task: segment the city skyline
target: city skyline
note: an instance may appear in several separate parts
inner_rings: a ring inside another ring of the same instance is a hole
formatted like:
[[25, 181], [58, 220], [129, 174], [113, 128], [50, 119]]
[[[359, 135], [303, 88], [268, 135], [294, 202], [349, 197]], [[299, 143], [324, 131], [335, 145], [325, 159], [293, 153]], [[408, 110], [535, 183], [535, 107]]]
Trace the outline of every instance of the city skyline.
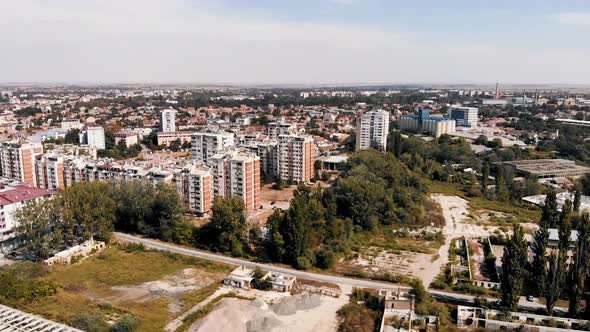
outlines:
[[43, 83], [65, 82], [80, 83], [190, 83], [213, 84], [297, 84], [314, 85], [423, 83], [428, 84], [492, 83], [498, 81], [507, 84], [567, 84], [590, 85], [590, 66], [586, 60], [590, 47], [581, 43], [590, 31], [590, 3], [582, 1], [522, 1], [516, 4], [501, 0], [486, 4], [457, 1], [442, 6], [435, 1], [418, 1], [410, 4], [397, 1], [367, 0], [275, 1], [261, 0], [242, 2], [236, 0], [210, 1], [158, 0], [117, 2], [113, 0], [80, 2], [68, 0], [55, 1], [50, 4], [36, 0], [0, 3], [0, 25], [10, 33], [0, 36], [3, 47], [0, 58], [3, 68], [0, 83], [32, 82]]

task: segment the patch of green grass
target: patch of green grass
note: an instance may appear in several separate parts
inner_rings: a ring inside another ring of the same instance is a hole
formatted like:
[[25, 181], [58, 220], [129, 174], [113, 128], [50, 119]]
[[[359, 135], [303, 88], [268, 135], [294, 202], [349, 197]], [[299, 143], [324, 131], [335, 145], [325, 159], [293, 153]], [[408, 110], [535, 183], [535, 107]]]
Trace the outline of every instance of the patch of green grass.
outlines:
[[168, 309], [169, 300], [165, 296], [155, 297], [145, 301], [136, 301], [123, 298], [111, 288], [115, 286], [136, 285], [146, 282], [158, 280], [187, 268], [197, 269], [197, 276], [202, 275], [215, 281], [214, 283], [201, 289], [181, 295], [181, 299], [184, 303], [183, 308], [189, 308], [214, 292], [220, 285], [219, 281], [232, 267], [225, 265], [190, 257], [141, 248], [130, 248], [115, 245], [107, 248], [102, 252], [75, 265], [59, 266], [50, 269], [50, 273], [44, 278], [58, 284], [59, 290], [56, 295], [19, 306], [22, 310], [40, 315], [69, 325], [76, 316], [85, 313], [98, 315], [106, 321], [115, 320], [126, 314], [130, 314], [140, 319], [140, 331], [162, 331], [166, 323], [173, 319]]
[[427, 183], [428, 191], [432, 194], [441, 194], [451, 196], [458, 196], [466, 199], [466, 195], [457, 184], [446, 182], [436, 181], [432, 180]]
[[540, 211], [534, 207], [529, 209], [515, 205], [511, 202], [501, 202], [489, 200], [485, 198], [481, 197], [475, 197], [469, 199], [469, 204], [471, 208], [473, 213], [478, 210], [488, 210], [502, 212], [510, 215], [515, 218], [520, 222], [538, 222], [540, 219]]

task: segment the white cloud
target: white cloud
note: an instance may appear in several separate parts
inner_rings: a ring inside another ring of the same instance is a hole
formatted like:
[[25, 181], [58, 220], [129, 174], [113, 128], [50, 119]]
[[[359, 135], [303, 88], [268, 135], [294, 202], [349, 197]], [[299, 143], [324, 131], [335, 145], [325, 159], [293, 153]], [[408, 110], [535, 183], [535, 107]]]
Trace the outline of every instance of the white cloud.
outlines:
[[585, 26], [590, 27], [590, 12], [568, 12], [564, 13], [561, 13], [554, 17], [556, 20], [561, 23], [581, 26]]
[[216, 11], [181, 0], [55, 0], [20, 0], [0, 2], [0, 31], [9, 31], [0, 35], [1, 50], [0, 55], [0, 81], [151, 82], [242, 83], [354, 83], [463, 82], [590, 83], [590, 71], [585, 50], [554, 48], [536, 50], [477, 44], [440, 42], [406, 32], [390, 32], [377, 27], [353, 25], [284, 22], [273, 18], [247, 17], [234, 13]]

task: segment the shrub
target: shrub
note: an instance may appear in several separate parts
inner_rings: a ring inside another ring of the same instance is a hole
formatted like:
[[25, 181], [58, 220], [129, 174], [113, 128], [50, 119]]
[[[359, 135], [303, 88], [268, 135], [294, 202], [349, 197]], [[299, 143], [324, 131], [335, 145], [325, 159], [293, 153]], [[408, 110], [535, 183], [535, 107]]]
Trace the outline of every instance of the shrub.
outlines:
[[72, 320], [71, 325], [76, 328], [88, 332], [101, 332], [107, 330], [108, 326], [101, 316], [92, 314], [84, 313], [79, 314]]
[[266, 291], [271, 289], [273, 287], [272, 286], [271, 282], [266, 279], [253, 279], [251, 284], [253, 288], [260, 290]]
[[140, 322], [135, 316], [129, 315], [125, 315], [120, 319], [111, 327], [110, 332], [131, 332], [136, 331], [139, 326]]
[[253, 271], [253, 278], [256, 279], [260, 279], [266, 276], [267, 272], [260, 268], [261, 267], [256, 267]]
[[112, 304], [110, 303], [102, 303], [98, 305], [101, 310], [112, 310], [113, 308]]
[[140, 252], [144, 252], [147, 251], [146, 247], [141, 243], [126, 243], [128, 244], [121, 245], [120, 248], [124, 251], [128, 253]]
[[323, 269], [328, 269], [334, 266], [336, 262], [336, 258], [334, 253], [331, 250], [323, 249], [317, 253], [316, 258], [316, 266]]
[[312, 265], [308, 258], [301, 256], [297, 258], [296, 263], [296, 268], [300, 270], [306, 270], [311, 268], [312, 266]]
[[53, 295], [57, 292], [57, 286], [52, 282], [37, 278], [44, 273], [41, 269], [34, 267], [29, 264], [16, 264], [4, 270], [0, 270], [0, 303], [21, 302], [30, 302], [42, 298]]

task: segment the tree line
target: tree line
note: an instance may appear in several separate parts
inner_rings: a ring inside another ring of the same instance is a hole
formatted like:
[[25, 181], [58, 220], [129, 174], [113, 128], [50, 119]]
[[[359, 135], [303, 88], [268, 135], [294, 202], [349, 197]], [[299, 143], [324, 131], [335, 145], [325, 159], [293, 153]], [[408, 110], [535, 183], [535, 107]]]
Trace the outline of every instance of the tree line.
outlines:
[[[502, 275], [501, 279], [502, 305], [507, 311], [514, 311], [517, 307], [519, 297], [527, 294], [545, 298], [546, 310], [549, 315], [553, 314], [557, 301], [561, 299], [569, 301], [568, 312], [569, 317], [588, 319], [590, 315], [590, 306], [582, 306], [582, 300], [590, 301], [590, 282], [587, 281], [590, 274], [590, 217], [587, 213], [579, 214], [579, 198], [575, 199], [577, 203], [567, 200], [559, 211], [555, 192], [551, 191], [547, 196], [542, 212], [539, 228], [534, 234], [530, 248], [533, 255], [532, 262], [528, 261], [528, 251], [529, 245], [524, 238], [524, 232], [519, 225], [514, 225], [513, 234], [505, 246], [502, 262]], [[550, 228], [556, 229], [558, 237], [556, 246], [550, 244]]]
[[59, 192], [53, 198], [31, 202], [17, 212], [16, 217], [18, 224], [16, 230], [20, 243], [20, 249], [30, 260], [37, 261], [45, 259], [57, 252], [91, 239], [109, 241], [114, 230], [128, 231], [172, 242], [187, 244], [191, 243], [192, 227], [183, 220], [184, 205], [175, 188], [162, 184], [155, 187], [147, 181], [123, 182], [125, 183], [95, 182], [78, 183]]

